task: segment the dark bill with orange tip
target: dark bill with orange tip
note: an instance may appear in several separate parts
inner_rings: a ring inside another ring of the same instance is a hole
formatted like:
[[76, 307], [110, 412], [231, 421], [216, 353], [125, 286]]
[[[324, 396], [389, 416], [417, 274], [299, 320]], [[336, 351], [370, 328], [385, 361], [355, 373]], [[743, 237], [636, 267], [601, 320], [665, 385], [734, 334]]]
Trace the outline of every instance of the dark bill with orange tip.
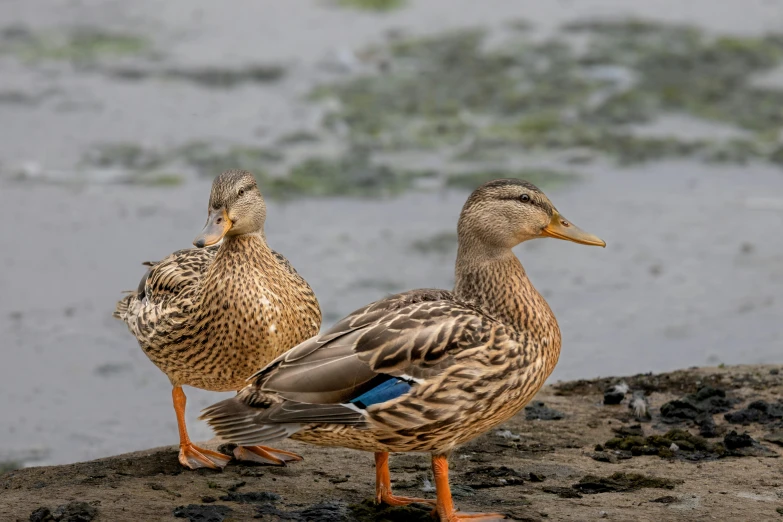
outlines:
[[201, 232], [193, 242], [195, 246], [200, 248], [218, 243], [230, 229], [232, 225], [231, 221], [228, 217], [226, 210], [224, 209], [214, 210], [210, 209], [206, 225]]
[[594, 235], [587, 233], [564, 218], [555, 210], [549, 224], [542, 229], [542, 235], [559, 239], [566, 240], [581, 244], [605, 247], [606, 242]]

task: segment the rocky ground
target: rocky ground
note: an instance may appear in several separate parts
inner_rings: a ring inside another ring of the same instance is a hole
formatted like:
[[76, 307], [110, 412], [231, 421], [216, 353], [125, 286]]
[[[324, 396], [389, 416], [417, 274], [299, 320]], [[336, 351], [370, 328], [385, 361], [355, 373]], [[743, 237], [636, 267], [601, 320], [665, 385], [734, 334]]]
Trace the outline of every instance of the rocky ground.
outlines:
[[[451, 481], [458, 507], [466, 511], [498, 510], [517, 520], [746, 520], [775, 520], [783, 517], [783, 467], [778, 459], [783, 453], [783, 368], [776, 366], [739, 366], [723, 368], [697, 368], [662, 374], [565, 382], [547, 386], [527, 409], [506, 424], [454, 452]], [[182, 470], [177, 462], [175, 448], [161, 448], [70, 465], [21, 469], [0, 475], [0, 520], [61, 521], [182, 520], [225, 522], [232, 520], [387, 521], [430, 520], [426, 507], [378, 508], [371, 501], [374, 473], [371, 456], [340, 449], [325, 449], [288, 442], [281, 446], [303, 453], [306, 461], [283, 468], [230, 464], [223, 472]], [[434, 496], [428, 459], [421, 455], [397, 455], [391, 462], [394, 489], [402, 495]], [[633, 402], [640, 405], [649, 403], [649, 419], [643, 408], [628, 407]]]

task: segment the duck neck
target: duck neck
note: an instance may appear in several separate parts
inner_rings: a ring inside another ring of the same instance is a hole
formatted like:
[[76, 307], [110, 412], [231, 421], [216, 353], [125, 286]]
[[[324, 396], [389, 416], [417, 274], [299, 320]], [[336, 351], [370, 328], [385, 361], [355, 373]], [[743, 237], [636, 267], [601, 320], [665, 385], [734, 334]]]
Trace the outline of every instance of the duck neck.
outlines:
[[520, 261], [509, 248], [487, 249], [486, 247], [476, 248], [461, 243], [457, 256], [456, 271], [455, 296], [459, 299], [474, 303], [487, 313], [519, 332], [524, 332], [540, 338], [547, 338], [554, 343], [555, 339], [559, 340], [559, 332], [555, 318], [546, 302], [529, 280]]
[[257, 232], [225, 237], [217, 255], [216, 263], [223, 258], [229, 258], [236, 254], [245, 254], [251, 252], [263, 255], [273, 255], [271, 250], [267, 245], [263, 231]]
[[234, 236], [226, 237], [220, 247], [205, 279], [204, 283], [221, 288], [225, 285], [225, 274], [238, 271], [246, 274], [249, 267], [256, 266], [263, 269], [273, 257], [272, 251], [267, 244], [262, 233], [249, 233]]

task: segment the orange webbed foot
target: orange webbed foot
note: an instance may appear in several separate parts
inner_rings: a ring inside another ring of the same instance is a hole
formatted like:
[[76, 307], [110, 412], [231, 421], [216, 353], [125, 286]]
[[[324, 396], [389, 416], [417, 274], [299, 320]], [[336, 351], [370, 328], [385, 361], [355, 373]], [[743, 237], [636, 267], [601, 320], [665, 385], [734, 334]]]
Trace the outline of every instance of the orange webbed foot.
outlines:
[[223, 469], [231, 459], [230, 457], [221, 453], [201, 448], [196, 446], [191, 443], [181, 445], [179, 455], [179, 461], [182, 465], [191, 469], [208, 468], [218, 470]]
[[471, 522], [491, 522], [507, 519], [506, 515], [498, 513], [467, 513], [453, 512], [445, 518], [440, 519], [449, 522], [458, 522], [462, 521]]
[[376, 502], [386, 504], [392, 506], [403, 506], [415, 503], [427, 504], [433, 506], [437, 505], [435, 500], [421, 498], [398, 496], [394, 495], [389, 492], [384, 492], [376, 496]]
[[289, 462], [303, 461], [303, 457], [295, 453], [264, 446], [239, 446], [233, 450], [234, 457], [238, 460], [242, 461], [276, 465], [281, 466], [285, 466]]

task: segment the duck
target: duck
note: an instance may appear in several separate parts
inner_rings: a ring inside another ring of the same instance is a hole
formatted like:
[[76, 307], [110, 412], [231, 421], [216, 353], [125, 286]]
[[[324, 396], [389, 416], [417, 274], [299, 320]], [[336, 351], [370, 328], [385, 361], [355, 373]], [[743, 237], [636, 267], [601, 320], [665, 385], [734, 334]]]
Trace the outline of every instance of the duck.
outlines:
[[[375, 501], [401, 506], [413, 502], [430, 502], [441, 521], [488, 520], [503, 518], [499, 513], [465, 515], [454, 508], [448, 478], [448, 457], [455, 448], [513, 417], [535, 396], [555, 367], [561, 350], [561, 335], [556, 317], [542, 295], [535, 289], [512, 248], [525, 241], [545, 237], [604, 247], [606, 242], [567, 221], [538, 187], [521, 179], [497, 179], [479, 186], [468, 198], [457, 221], [458, 245], [454, 290], [419, 289], [385, 297], [349, 314], [324, 332], [296, 346], [261, 369], [236, 396], [204, 409], [201, 416], [220, 437], [240, 445], [263, 444], [286, 437], [315, 445], [344, 447], [374, 453], [376, 477]], [[392, 492], [388, 462], [390, 452], [430, 452], [436, 492], [435, 500], [397, 496]]]
[[[113, 316], [124, 321], [150, 360], [167, 375], [172, 385], [172, 397], [180, 438], [179, 461], [184, 467], [221, 469], [231, 460], [230, 456], [196, 446], [189, 438], [185, 420], [186, 397], [182, 387], [186, 385], [216, 392], [238, 391], [245, 387], [248, 378], [284, 352], [318, 333], [321, 325], [321, 309], [312, 288], [284, 257], [268, 246], [265, 236], [266, 205], [254, 176], [246, 170], [227, 170], [216, 177], [211, 188], [206, 225], [193, 242], [195, 247], [174, 252], [161, 261], [150, 263], [136, 290], [128, 293], [117, 303]], [[302, 458], [297, 454], [260, 445], [234, 448], [233, 455], [236, 459], [284, 465]]]

